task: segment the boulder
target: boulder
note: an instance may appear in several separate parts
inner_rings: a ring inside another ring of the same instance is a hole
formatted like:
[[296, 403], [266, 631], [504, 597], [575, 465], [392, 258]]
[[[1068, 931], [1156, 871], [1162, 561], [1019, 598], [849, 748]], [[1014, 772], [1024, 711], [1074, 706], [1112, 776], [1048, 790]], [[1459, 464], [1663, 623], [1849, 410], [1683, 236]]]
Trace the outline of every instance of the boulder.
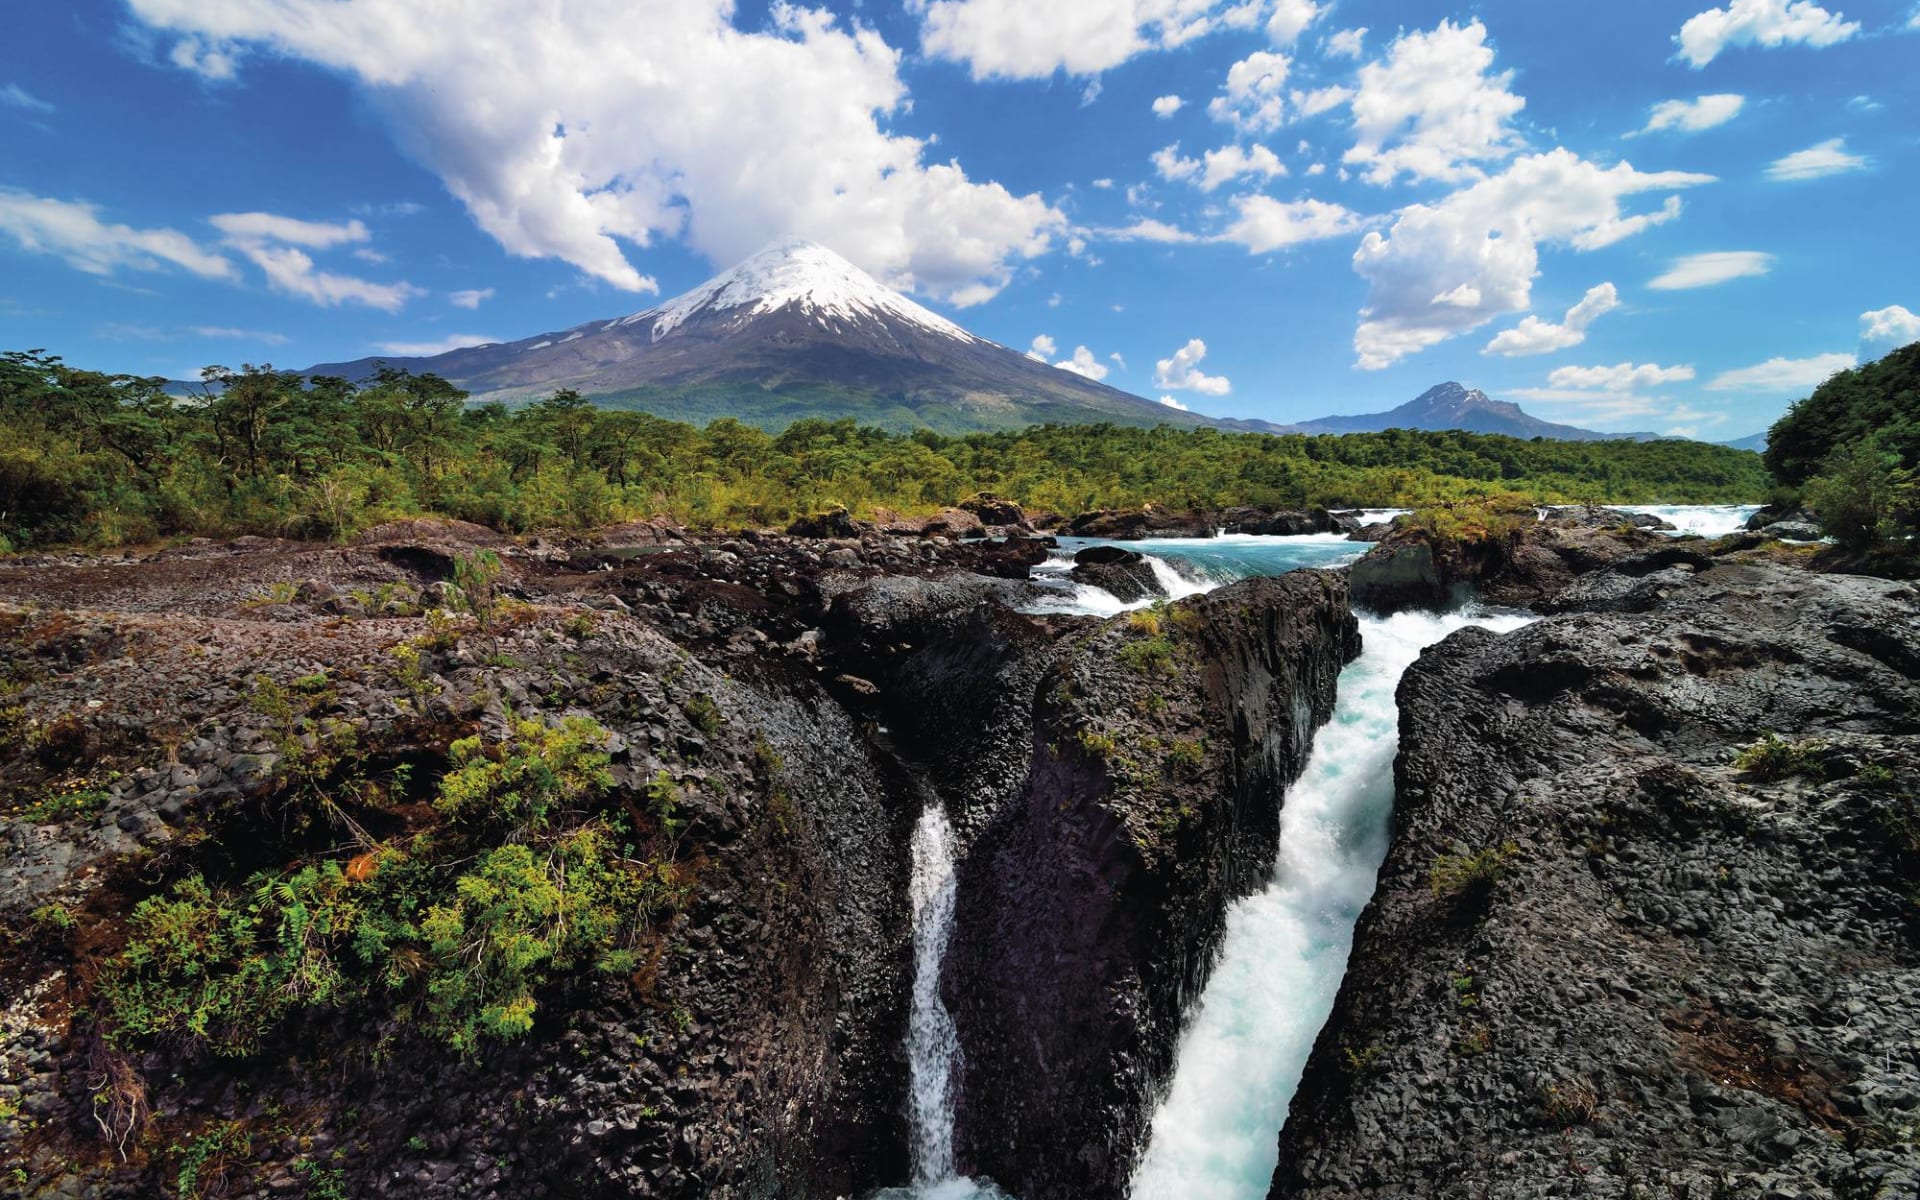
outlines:
[[1025, 513], [1019, 504], [989, 492], [974, 495], [960, 501], [956, 507], [972, 514], [987, 526], [1026, 526]]
[[1124, 603], [1165, 596], [1166, 591], [1144, 556], [1136, 552], [1112, 546], [1097, 546], [1084, 549], [1077, 554], [1070, 576], [1075, 581], [1106, 590]]
[[1762, 537], [1783, 540], [1806, 542], [1820, 541], [1825, 535], [1823, 529], [1816, 523], [1809, 520], [1783, 520], [1769, 524], [1758, 531]]
[[791, 537], [820, 539], [857, 537], [861, 531], [860, 526], [848, 509], [840, 507], [826, 512], [796, 519], [787, 528], [786, 533]]

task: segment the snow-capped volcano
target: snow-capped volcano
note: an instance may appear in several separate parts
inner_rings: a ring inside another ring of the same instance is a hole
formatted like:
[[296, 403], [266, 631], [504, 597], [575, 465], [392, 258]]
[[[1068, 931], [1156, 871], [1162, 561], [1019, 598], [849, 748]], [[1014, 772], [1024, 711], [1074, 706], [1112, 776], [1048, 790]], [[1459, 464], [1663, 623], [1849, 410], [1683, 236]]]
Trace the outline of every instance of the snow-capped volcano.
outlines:
[[848, 327], [861, 322], [899, 321], [939, 334], [970, 342], [982, 341], [965, 329], [884, 286], [850, 262], [824, 247], [798, 238], [776, 242], [735, 267], [663, 305], [619, 320], [621, 326], [651, 322], [651, 337], [657, 341], [690, 320], [704, 316], [743, 320], [791, 307], [800, 308], [820, 322]]
[[[1194, 425], [1206, 421], [1040, 362], [977, 335], [893, 290], [828, 248], [802, 240], [780, 241], [688, 292], [638, 313], [515, 341], [451, 351], [431, 358], [384, 360], [401, 367], [441, 375], [481, 399], [532, 400], [567, 387], [608, 405], [638, 408], [676, 419], [707, 420], [726, 415], [773, 428], [804, 416], [847, 417], [896, 429], [927, 427], [950, 432], [1056, 422]], [[375, 360], [311, 367], [309, 374], [369, 376]]]

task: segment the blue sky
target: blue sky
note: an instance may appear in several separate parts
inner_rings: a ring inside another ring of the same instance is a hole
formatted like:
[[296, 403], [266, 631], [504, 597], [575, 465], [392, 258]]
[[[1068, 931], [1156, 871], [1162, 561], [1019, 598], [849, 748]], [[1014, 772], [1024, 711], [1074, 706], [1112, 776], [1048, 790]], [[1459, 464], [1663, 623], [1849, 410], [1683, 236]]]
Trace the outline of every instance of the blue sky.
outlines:
[[646, 308], [781, 236], [813, 237], [983, 335], [1200, 412], [1281, 420], [1392, 407], [1443, 378], [1464, 380], [1552, 420], [1722, 440], [1757, 432], [1828, 372], [1919, 338], [1920, 8], [1911, 0], [1643, 0], [1421, 4], [1397, 0], [935, 0], [808, 7], [740, 0], [77, 0], [11, 7], [0, 51], [0, 346], [49, 348], [84, 366], [183, 377], [210, 363], [288, 366], [523, 336]]

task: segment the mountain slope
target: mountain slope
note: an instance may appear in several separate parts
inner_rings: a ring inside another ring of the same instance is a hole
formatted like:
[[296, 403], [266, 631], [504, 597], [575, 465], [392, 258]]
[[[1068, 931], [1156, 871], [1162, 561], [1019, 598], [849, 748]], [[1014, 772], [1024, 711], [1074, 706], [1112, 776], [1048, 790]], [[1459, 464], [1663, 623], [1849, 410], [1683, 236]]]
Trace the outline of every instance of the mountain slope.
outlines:
[[1384, 413], [1328, 417], [1286, 426], [1272, 426], [1266, 431], [1323, 434], [1377, 432], [1394, 428], [1429, 431], [1454, 430], [1504, 435], [1527, 439], [1538, 437], [1570, 441], [1625, 440], [1653, 440], [1657, 435], [1650, 433], [1603, 433], [1542, 420], [1525, 412], [1515, 403], [1494, 401], [1479, 389], [1469, 389], [1454, 381], [1437, 385], [1406, 404]]
[[[526, 400], [570, 387], [607, 406], [643, 408], [667, 417], [699, 421], [724, 416], [776, 428], [802, 416], [850, 417], [892, 429], [928, 427], [947, 432], [1018, 427], [1046, 421], [1197, 425], [1207, 420], [1098, 383], [984, 339], [882, 285], [831, 251], [807, 241], [780, 242], [686, 294], [637, 314], [516, 341], [458, 350], [428, 358], [383, 360], [412, 370], [440, 374], [482, 400]], [[309, 373], [365, 377], [378, 359], [316, 366]]]

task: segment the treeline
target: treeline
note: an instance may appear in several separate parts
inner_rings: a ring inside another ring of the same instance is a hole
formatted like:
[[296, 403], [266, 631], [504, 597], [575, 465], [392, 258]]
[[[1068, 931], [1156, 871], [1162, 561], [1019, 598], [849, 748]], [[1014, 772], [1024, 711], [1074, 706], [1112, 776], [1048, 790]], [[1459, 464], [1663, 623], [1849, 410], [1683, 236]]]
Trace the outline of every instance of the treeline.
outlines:
[[1061, 513], [1154, 503], [1172, 506], [1406, 506], [1518, 493], [1546, 502], [1726, 502], [1758, 500], [1771, 486], [1757, 455], [1690, 442], [1562, 443], [1453, 432], [1280, 437], [1086, 424], [956, 436], [889, 433], [844, 421], [800, 420], [775, 436], [727, 418], [700, 428], [638, 412], [602, 410], [572, 391], [518, 408], [474, 404], [445, 380], [387, 368], [363, 384], [264, 369], [212, 370], [198, 395], [170, 396], [163, 381], [78, 370], [40, 351], [0, 354], [0, 550], [71, 543], [102, 548], [180, 535], [339, 537], [394, 517], [435, 513], [514, 532], [543, 528], [583, 529], [638, 517], [665, 516], [696, 526], [769, 525], [834, 506], [924, 513], [985, 490]]
[[1920, 342], [1895, 351], [1881, 359], [1835, 375], [1788, 411], [1770, 430], [1765, 462], [1783, 485], [1795, 490], [1820, 517], [1827, 532], [1852, 551], [1892, 549], [1911, 555], [1913, 535], [1920, 531]]

